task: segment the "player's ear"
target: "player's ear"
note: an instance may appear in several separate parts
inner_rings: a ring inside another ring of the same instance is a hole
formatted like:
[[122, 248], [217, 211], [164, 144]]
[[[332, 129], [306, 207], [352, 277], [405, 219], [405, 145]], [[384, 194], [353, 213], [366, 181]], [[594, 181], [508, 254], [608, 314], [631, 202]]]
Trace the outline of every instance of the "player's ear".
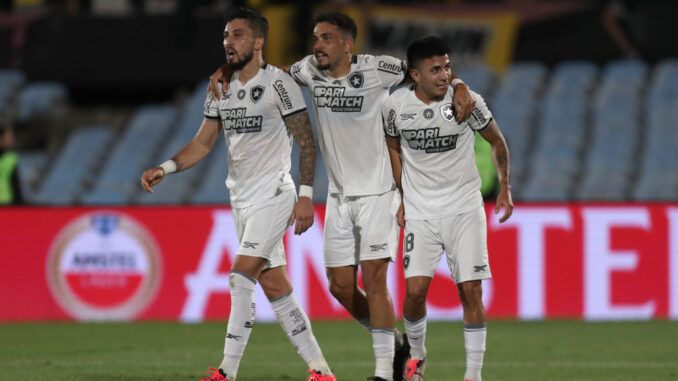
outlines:
[[416, 82], [418, 83], [420, 81], [420, 77], [418, 72], [416, 69], [412, 68], [411, 68], [409, 72], [410, 77]]
[[352, 51], [354, 43], [354, 40], [351, 38], [346, 38], [344, 43], [345, 53], [348, 53]]
[[255, 50], [262, 50], [265, 42], [265, 39], [262, 37], [260, 37], [255, 39], [255, 43], [254, 46]]

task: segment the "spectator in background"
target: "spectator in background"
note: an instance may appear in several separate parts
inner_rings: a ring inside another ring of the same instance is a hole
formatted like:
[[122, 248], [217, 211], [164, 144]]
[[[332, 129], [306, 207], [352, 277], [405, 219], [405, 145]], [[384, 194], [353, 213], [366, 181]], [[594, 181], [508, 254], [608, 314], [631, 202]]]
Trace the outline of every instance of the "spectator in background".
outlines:
[[12, 127], [8, 125], [2, 125], [0, 128], [0, 205], [18, 205], [24, 203], [21, 192], [17, 168], [19, 157], [17, 153], [12, 150], [14, 143], [14, 135]]

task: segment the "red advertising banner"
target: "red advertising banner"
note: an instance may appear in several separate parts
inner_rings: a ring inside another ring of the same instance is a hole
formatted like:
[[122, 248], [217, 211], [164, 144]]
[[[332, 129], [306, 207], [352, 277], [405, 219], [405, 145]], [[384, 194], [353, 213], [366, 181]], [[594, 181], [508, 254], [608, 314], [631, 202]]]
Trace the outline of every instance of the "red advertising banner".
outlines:
[[[0, 321], [73, 320], [170, 320], [193, 321], [226, 319], [229, 307], [229, 268], [239, 246], [230, 209], [206, 207], [122, 208], [6, 208], [0, 210]], [[659, 318], [678, 319], [678, 204], [518, 204], [510, 221], [500, 225], [488, 204], [488, 241], [493, 279], [484, 281], [484, 300], [490, 318], [542, 319], [547, 318], [578, 318], [592, 320], [646, 319]], [[322, 234], [324, 206], [317, 206], [315, 225], [301, 237], [287, 233], [285, 240], [289, 275], [297, 297], [312, 319], [349, 319], [348, 315], [329, 293], [322, 257]], [[427, 299], [429, 319], [460, 319], [463, 313], [445, 261], [441, 261]], [[405, 294], [401, 257], [390, 267], [389, 284], [399, 317]], [[257, 290], [257, 320], [274, 321], [275, 316], [263, 293]]]

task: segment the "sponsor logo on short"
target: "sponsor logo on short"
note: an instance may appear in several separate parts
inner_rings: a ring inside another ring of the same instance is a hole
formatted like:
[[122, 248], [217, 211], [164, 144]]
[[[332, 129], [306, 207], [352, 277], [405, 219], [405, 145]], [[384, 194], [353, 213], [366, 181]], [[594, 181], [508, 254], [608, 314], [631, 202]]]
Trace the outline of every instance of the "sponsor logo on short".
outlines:
[[458, 138], [458, 134], [440, 136], [440, 130], [437, 126], [433, 128], [429, 128], [414, 130], [401, 130], [401, 134], [408, 143], [409, 148], [416, 150], [423, 150], [427, 153], [434, 153], [448, 151], [456, 148], [456, 143]]
[[474, 268], [474, 272], [482, 272], [487, 271], [486, 269], [487, 265], [483, 265], [479, 266], [473, 266]]
[[243, 244], [243, 248], [248, 249], [256, 249], [256, 245], [257, 246], [260, 244], [255, 242], [244, 241]]
[[384, 243], [380, 244], [370, 245], [371, 252], [383, 251], [386, 250], [388, 243]]
[[254, 87], [253, 87], [250, 92], [250, 97], [253, 103], [257, 103], [261, 98], [263, 94], [265, 89], [263, 86], [258, 85]]
[[53, 242], [47, 258], [47, 276], [50, 290], [57, 303], [70, 315], [76, 319], [87, 321], [98, 321], [111, 320], [120, 321], [131, 320], [144, 311], [152, 301], [159, 286], [162, 266], [159, 251], [151, 234], [139, 223], [130, 217], [121, 213], [109, 211], [101, 211], [86, 214], [73, 220], [64, 227]]

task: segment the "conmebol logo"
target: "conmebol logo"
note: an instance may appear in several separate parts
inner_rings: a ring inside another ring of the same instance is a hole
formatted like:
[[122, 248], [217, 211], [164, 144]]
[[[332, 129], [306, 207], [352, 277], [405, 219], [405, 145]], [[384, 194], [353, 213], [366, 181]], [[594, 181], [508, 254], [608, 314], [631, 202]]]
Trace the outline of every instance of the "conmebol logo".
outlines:
[[133, 219], [121, 213], [107, 211], [89, 213], [74, 220], [64, 227], [53, 243], [47, 261], [47, 274], [51, 291], [58, 303], [73, 317], [80, 320], [130, 320], [144, 310], [152, 299], [160, 282], [161, 262], [157, 247], [152, 237], [146, 229]]

